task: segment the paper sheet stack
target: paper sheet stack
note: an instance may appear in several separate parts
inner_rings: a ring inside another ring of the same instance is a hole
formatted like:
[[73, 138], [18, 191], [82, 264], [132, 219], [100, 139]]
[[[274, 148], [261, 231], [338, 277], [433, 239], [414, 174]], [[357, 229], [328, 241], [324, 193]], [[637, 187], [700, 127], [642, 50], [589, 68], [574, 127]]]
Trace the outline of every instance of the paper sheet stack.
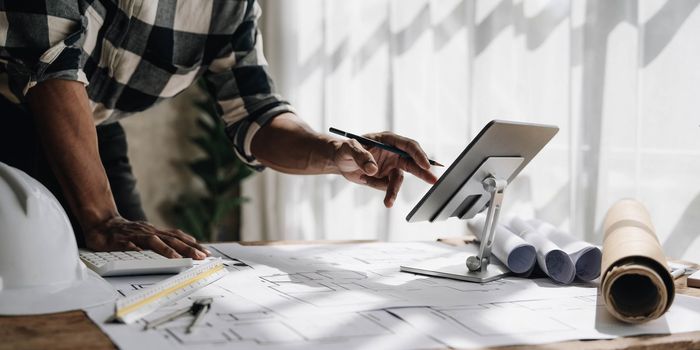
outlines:
[[[598, 277], [600, 273], [602, 252], [598, 247], [584, 241], [579, 240], [548, 223], [537, 219], [527, 220], [516, 217], [511, 217], [504, 220], [504, 224], [497, 225], [492, 253], [514, 273], [525, 277], [530, 275], [537, 267], [554, 281], [564, 284], [570, 284], [577, 278], [582, 281], [590, 281]], [[485, 215], [481, 214], [468, 222], [470, 228], [479, 239], [485, 223]]]

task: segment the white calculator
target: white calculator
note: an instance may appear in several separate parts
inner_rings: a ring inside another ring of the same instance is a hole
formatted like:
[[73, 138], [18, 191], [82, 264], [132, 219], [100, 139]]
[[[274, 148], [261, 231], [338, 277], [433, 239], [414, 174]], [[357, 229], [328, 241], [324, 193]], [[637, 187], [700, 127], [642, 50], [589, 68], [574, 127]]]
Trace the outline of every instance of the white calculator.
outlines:
[[97, 252], [84, 251], [80, 250], [80, 258], [87, 267], [104, 277], [111, 276], [136, 275], [157, 274], [171, 274], [178, 273], [193, 266], [192, 258], [177, 258], [169, 259], [149, 250], [139, 251]]

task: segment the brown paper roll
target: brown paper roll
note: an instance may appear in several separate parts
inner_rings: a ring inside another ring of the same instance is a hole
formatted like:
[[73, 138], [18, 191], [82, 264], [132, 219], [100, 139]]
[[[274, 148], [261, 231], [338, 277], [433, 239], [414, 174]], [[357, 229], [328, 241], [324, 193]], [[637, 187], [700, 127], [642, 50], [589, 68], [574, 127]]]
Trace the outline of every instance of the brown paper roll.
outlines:
[[675, 292], [674, 281], [669, 271], [667, 262], [646, 209], [641, 203], [635, 200], [626, 199], [618, 202], [608, 210], [604, 223], [604, 234], [600, 291], [608, 311], [619, 320], [630, 323], [643, 323], [657, 318], [664, 314], [672, 304]]

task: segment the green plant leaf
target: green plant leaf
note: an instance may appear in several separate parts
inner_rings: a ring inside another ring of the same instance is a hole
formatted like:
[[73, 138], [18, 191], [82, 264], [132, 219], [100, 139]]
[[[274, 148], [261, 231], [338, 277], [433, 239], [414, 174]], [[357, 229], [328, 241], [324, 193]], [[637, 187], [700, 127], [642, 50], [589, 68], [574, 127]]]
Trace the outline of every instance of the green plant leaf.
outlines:
[[213, 215], [212, 220], [216, 225], [227, 215], [235, 208], [248, 201], [248, 198], [244, 197], [229, 197], [227, 198], [219, 198], [216, 203], [216, 208]]
[[[177, 201], [170, 206], [170, 211], [177, 226], [200, 239], [209, 239], [223, 218], [231, 214], [234, 209], [249, 199], [236, 196], [241, 181], [254, 173], [235, 154], [231, 143], [226, 132], [224, 122], [219, 116], [219, 107], [209, 93], [206, 99], [198, 101], [194, 103], [199, 112], [196, 123], [199, 133], [196, 137], [191, 137], [191, 142], [203, 152], [202, 156], [188, 163], [189, 170], [204, 183], [206, 190], [205, 194], [186, 193], [179, 196]], [[206, 91], [208, 87], [205, 79], [199, 79], [198, 84]]]
[[195, 161], [189, 164], [191, 171], [197, 175], [204, 183], [207, 190], [210, 194], [216, 194], [219, 190], [219, 183], [216, 174], [217, 170], [217, 166], [211, 158], [204, 158]]
[[217, 126], [215, 122], [216, 121], [210, 121], [202, 117], [197, 119], [196, 122], [197, 127], [202, 131], [206, 133], [212, 141], [216, 141], [216, 139], [212, 138], [211, 135], [215, 134], [217, 131]]
[[214, 117], [218, 117], [218, 112], [217, 114], [216, 106], [212, 100], [208, 99], [204, 101], [199, 101], [195, 102], [195, 106], [204, 113], [206, 118], [211, 119], [212, 115]]
[[216, 147], [215, 145], [210, 138], [203, 136], [192, 137], [191, 141], [195, 144], [207, 155], [209, 155], [215, 152], [216, 152]]
[[202, 198], [189, 195], [181, 195], [173, 206], [173, 213], [178, 226], [179, 227], [199, 239], [206, 239], [208, 232], [211, 220], [209, 212], [202, 207]]

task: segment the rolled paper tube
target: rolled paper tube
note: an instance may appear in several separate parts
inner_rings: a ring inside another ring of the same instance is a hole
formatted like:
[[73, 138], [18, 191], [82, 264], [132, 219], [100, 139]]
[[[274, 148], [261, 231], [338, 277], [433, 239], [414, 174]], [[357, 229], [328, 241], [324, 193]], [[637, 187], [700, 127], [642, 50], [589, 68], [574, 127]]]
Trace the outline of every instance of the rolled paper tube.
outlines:
[[[513, 272], [517, 274], [526, 273], [532, 269], [536, 261], [536, 252], [534, 247], [512, 232], [504, 226], [499, 224], [496, 227], [494, 240], [492, 248], [492, 254], [507, 266]], [[480, 214], [468, 221], [468, 225], [472, 232], [481, 240], [481, 236], [485, 223], [485, 215]]]
[[554, 281], [558, 283], [568, 284], [574, 281], [576, 271], [575, 266], [569, 255], [545, 236], [538, 232], [530, 225], [520, 218], [516, 217], [512, 217], [505, 220], [507, 228], [533, 246], [536, 250], [537, 261], [540, 268]]
[[674, 282], [648, 213], [644, 206], [636, 200], [626, 199], [618, 202], [608, 210], [603, 226], [604, 232], [600, 293], [605, 303], [606, 309], [616, 318], [627, 323], [642, 323], [661, 317], [672, 304], [675, 292]]
[[602, 253], [599, 248], [587, 242], [580, 240], [565, 232], [560, 230], [550, 223], [541, 220], [534, 219], [526, 221], [541, 234], [558, 246], [569, 255], [575, 266], [576, 275], [580, 280], [589, 281], [596, 279], [600, 274]]

